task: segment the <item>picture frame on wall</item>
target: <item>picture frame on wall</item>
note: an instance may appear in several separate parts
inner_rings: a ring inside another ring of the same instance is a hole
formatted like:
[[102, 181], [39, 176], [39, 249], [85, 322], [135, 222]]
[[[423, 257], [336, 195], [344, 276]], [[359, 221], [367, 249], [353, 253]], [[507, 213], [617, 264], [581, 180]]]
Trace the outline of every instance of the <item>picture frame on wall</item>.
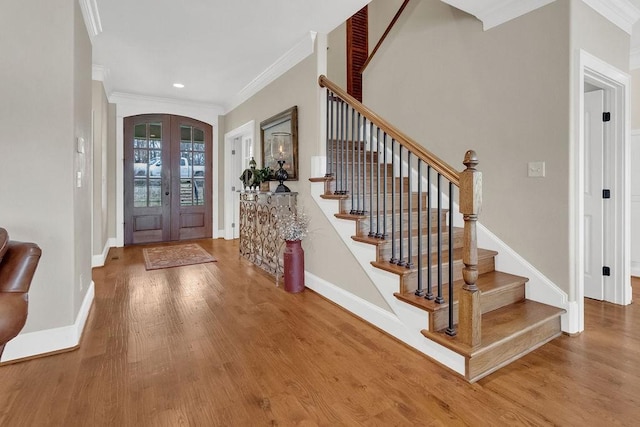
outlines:
[[275, 180], [274, 173], [279, 169], [278, 160], [284, 160], [283, 168], [288, 174], [287, 181], [298, 181], [298, 126], [297, 121], [298, 117], [297, 106], [292, 107], [261, 122], [260, 126], [261, 130], [261, 147], [263, 167], [270, 167], [272, 172], [268, 180]]

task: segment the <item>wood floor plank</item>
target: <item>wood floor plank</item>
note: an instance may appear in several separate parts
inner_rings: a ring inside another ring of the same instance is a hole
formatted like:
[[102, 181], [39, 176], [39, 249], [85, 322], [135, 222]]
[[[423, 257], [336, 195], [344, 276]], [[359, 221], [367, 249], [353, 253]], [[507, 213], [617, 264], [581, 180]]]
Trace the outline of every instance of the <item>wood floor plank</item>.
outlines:
[[[377, 426], [404, 425], [444, 426], [467, 425], [634, 425], [640, 415], [640, 309], [635, 305], [625, 307], [589, 300], [585, 302], [585, 332], [577, 337], [561, 337], [472, 385], [309, 290], [295, 295], [286, 293], [272, 278], [239, 256], [237, 241], [199, 240], [199, 244], [217, 258], [219, 262], [146, 272], [140, 246], [112, 249], [104, 268], [94, 269], [95, 299], [79, 349], [71, 352], [0, 366], [0, 426], [225, 426], [296, 425], [306, 426], [365, 425]], [[636, 299], [640, 282], [633, 280]]]

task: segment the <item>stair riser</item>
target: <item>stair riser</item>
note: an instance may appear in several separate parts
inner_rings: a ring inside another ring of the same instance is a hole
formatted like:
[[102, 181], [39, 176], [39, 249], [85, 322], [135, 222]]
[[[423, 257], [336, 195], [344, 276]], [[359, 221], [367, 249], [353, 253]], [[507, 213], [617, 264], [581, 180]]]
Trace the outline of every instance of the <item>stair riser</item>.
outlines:
[[[334, 193], [339, 188], [348, 192], [349, 195], [375, 194], [379, 194], [378, 187], [380, 187], [380, 192], [382, 192], [385, 188], [383, 179], [378, 183], [375, 177], [372, 181], [369, 176], [363, 179], [358, 180], [357, 177], [353, 182], [353, 187], [351, 176], [339, 183], [338, 180], [328, 181], [325, 186], [325, 193], [330, 194]], [[389, 194], [394, 191], [399, 193], [399, 178], [388, 178], [386, 184], [386, 192]], [[404, 180], [403, 178], [403, 194], [409, 193], [408, 181], [405, 177]], [[373, 188], [371, 187], [371, 183], [373, 183]], [[395, 190], [394, 187], [394, 180], [395, 182]]]
[[[415, 271], [405, 275], [401, 278], [400, 293], [409, 291], [414, 292], [417, 288], [417, 272]], [[494, 257], [480, 258], [478, 264], [478, 274], [484, 274], [495, 270], [495, 262]], [[463, 279], [462, 270], [464, 265], [461, 259], [455, 259], [453, 267], [453, 281]], [[442, 267], [443, 292], [446, 300], [448, 300], [448, 263], [444, 263]], [[438, 269], [437, 266], [432, 266], [432, 285], [433, 293], [437, 294]], [[423, 267], [423, 288], [426, 292], [428, 281], [428, 267]]]
[[491, 348], [479, 355], [474, 356], [466, 360], [466, 377], [470, 382], [474, 382], [532, 351], [551, 340], [557, 337], [561, 334], [561, 328], [560, 317], [558, 316], [536, 326], [516, 337], [501, 344]]
[[[349, 213], [352, 208], [352, 204], [354, 209], [360, 208], [368, 213], [372, 211], [376, 213], [380, 208], [380, 212], [385, 212], [391, 214], [401, 209], [408, 209], [409, 201], [409, 197], [406, 195], [402, 195], [402, 204], [400, 204], [400, 195], [396, 194], [393, 198], [389, 193], [386, 197], [386, 211], [383, 211], [385, 204], [383, 199], [381, 197], [379, 203], [377, 203], [377, 198], [373, 197], [373, 209], [370, 209], [370, 197], [362, 197], [360, 200], [360, 207], [355, 199], [353, 205], [350, 197], [341, 201], [341, 213]], [[411, 198], [411, 211], [417, 211], [418, 207], [418, 197], [417, 193], [412, 193]], [[426, 206], [426, 194], [422, 194], [422, 206]]]
[[[395, 244], [393, 245], [389, 238], [385, 243], [378, 246], [378, 260], [387, 260], [391, 258], [392, 252], [392, 247], [395, 246], [396, 255], [398, 255], [400, 250], [400, 238], [395, 238]], [[464, 239], [464, 231], [461, 229], [454, 229], [453, 240], [453, 248], [458, 249], [463, 247]], [[443, 253], [448, 250], [449, 244], [449, 234], [447, 231], [443, 231], [442, 236], [442, 246], [441, 246]], [[431, 253], [436, 254], [438, 246], [437, 236], [436, 234], [432, 234], [431, 249]], [[411, 238], [412, 250], [412, 254], [417, 254], [418, 248], [418, 236], [414, 236]], [[406, 237], [402, 239], [402, 247], [403, 255], [408, 253], [408, 240]], [[428, 240], [426, 235], [422, 237], [423, 252], [426, 253]]]
[[[525, 286], [523, 282], [520, 286], [513, 287], [509, 287], [504, 290], [489, 293], [485, 294], [481, 294], [481, 313], [484, 314], [508, 305], [521, 301], [525, 299]], [[441, 310], [431, 314], [429, 321], [429, 327], [431, 331], [441, 330], [448, 327], [448, 310]], [[454, 324], [458, 323], [458, 295], [454, 304]]]
[[[405, 234], [408, 226], [408, 218], [407, 214], [394, 214], [388, 213], [386, 214], [373, 212], [373, 228], [374, 232], [377, 232], [377, 223], [380, 222], [380, 231], [384, 230], [385, 221], [382, 219], [386, 218], [386, 227], [389, 231], [394, 222], [397, 230], [399, 228], [400, 218], [402, 215], [403, 225], [403, 230]], [[365, 219], [358, 221], [358, 226], [357, 230], [360, 235], [368, 234], [370, 228], [369, 225], [371, 221], [369, 213], [366, 213]], [[414, 233], [418, 230], [418, 211], [411, 212], [411, 228]], [[437, 210], [432, 209], [431, 214], [431, 229], [435, 232], [437, 229]], [[427, 233], [427, 222], [428, 214], [424, 211], [421, 216], [421, 224], [424, 233]], [[447, 220], [447, 211], [443, 211], [441, 214], [441, 227], [446, 230]]]

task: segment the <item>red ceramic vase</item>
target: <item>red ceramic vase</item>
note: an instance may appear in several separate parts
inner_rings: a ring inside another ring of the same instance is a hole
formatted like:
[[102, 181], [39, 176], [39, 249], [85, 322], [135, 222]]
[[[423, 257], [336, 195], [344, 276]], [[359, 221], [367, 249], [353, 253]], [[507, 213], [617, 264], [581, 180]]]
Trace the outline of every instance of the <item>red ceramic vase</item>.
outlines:
[[304, 252], [299, 239], [294, 241], [286, 241], [286, 245], [283, 256], [284, 258], [284, 285], [285, 291], [292, 293], [297, 293], [303, 291], [305, 287], [304, 274]]

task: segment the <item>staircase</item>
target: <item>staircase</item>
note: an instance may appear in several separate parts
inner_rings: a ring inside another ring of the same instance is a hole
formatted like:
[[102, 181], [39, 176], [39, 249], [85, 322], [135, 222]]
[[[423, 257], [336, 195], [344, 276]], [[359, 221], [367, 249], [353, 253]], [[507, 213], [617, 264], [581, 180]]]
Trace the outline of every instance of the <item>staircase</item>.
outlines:
[[[323, 76], [319, 84], [327, 89], [327, 173], [310, 181], [324, 184], [322, 199], [336, 201], [335, 218], [353, 223], [352, 240], [375, 247], [375, 259], [370, 260], [372, 266], [397, 277], [397, 291], [393, 294], [396, 299], [428, 314], [428, 320], [420, 333], [427, 339], [463, 357], [465, 379], [474, 382], [530, 352], [561, 334], [560, 317], [566, 310], [525, 299], [525, 288], [527, 278], [495, 270], [495, 251], [476, 248], [476, 223], [481, 201], [481, 173], [475, 169], [478, 163], [475, 152], [467, 152], [464, 163], [468, 169], [458, 172], [380, 118]], [[455, 197], [459, 192], [459, 208], [464, 218], [464, 227], [454, 227]]]

